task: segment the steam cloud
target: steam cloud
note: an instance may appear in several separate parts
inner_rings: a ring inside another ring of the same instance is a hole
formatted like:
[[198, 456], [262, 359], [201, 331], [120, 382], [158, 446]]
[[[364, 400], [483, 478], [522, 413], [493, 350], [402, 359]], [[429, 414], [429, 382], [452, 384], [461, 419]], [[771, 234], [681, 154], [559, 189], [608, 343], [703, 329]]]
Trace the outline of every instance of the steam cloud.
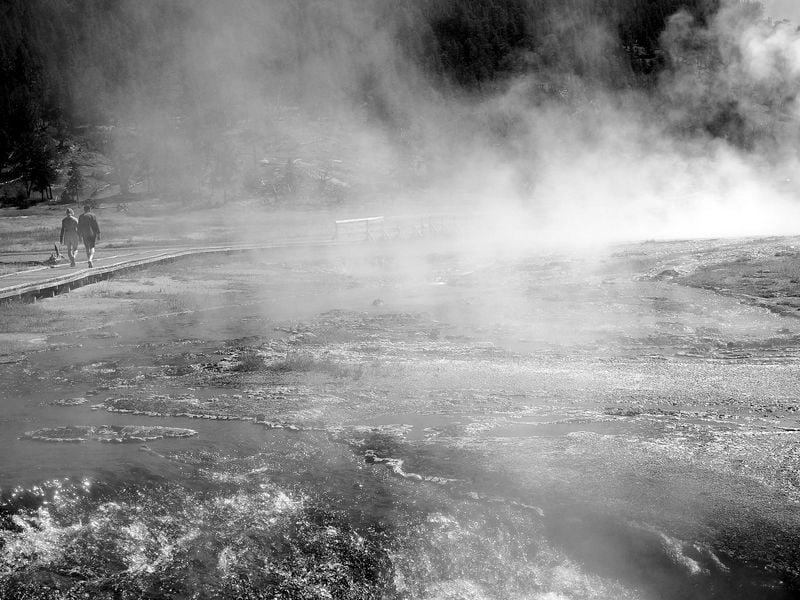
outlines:
[[536, 79], [519, 80], [509, 92], [486, 105], [488, 111], [510, 111], [522, 126], [515, 129], [515, 145], [521, 149], [505, 182], [523, 179], [532, 183], [530, 191], [522, 195], [511, 186], [497, 185], [497, 175], [510, 163], [494, 154], [497, 163], [487, 172], [471, 168], [472, 177], [488, 183], [482, 191], [490, 206], [508, 206], [506, 199], [532, 207], [536, 216], [530, 227], [532, 234], [553, 242], [588, 242], [649, 237], [699, 237], [797, 232], [797, 187], [791, 178], [797, 167], [800, 37], [794, 25], [758, 18], [759, 6], [730, 1], [704, 25], [683, 11], [671, 16], [662, 38], [667, 64], [656, 93], [614, 93], [578, 84], [564, 90], [567, 102], [532, 105], [529, 100]]
[[[150, 144], [145, 153], [153, 164], [194, 177], [204, 164], [230, 152], [240, 164], [252, 164], [264, 154], [292, 157], [343, 157], [369, 186], [363, 191], [386, 212], [477, 210], [489, 218], [485, 228], [507, 241], [588, 242], [638, 238], [795, 233], [798, 188], [791, 179], [798, 166], [798, 89], [800, 85], [800, 35], [790, 22], [774, 23], [759, 16], [759, 5], [729, 0], [704, 24], [682, 11], [670, 17], [662, 39], [666, 67], [654, 91], [621, 90], [562, 72], [558, 97], [539, 93], [553, 81], [542, 74], [524, 74], [477, 98], [433, 83], [397, 44], [396, 32], [383, 19], [380, 2], [366, 6], [350, 0], [308, 3], [302, 12], [291, 4], [250, 1], [235, 4], [199, 2], [185, 16], [184, 32], [166, 53], [174, 68], [133, 65], [138, 88], [122, 87], [106, 90], [108, 101]], [[612, 31], [593, 25], [575, 54], [587, 58], [615, 53], [616, 39]], [[235, 125], [255, 133], [248, 147], [230, 134]], [[185, 87], [194, 90], [195, 107], [179, 106]], [[276, 107], [295, 106], [298, 117], [289, 121]], [[97, 75], [88, 69], [77, 88], [92, 89], [88, 82]], [[116, 140], [117, 152], [125, 152], [125, 140]], [[191, 134], [170, 135], [180, 125]], [[191, 122], [175, 125], [176, 113]], [[178, 188], [188, 185], [171, 176]]]

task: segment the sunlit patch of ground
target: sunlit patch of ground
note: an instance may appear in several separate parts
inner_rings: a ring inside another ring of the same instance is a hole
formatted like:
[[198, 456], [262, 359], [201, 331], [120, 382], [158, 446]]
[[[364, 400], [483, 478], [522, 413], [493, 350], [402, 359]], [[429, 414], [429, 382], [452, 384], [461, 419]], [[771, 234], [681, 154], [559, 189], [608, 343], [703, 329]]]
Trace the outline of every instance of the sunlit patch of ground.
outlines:
[[127, 442], [139, 442], [150, 441], [165, 438], [176, 438], [187, 437], [198, 434], [191, 429], [156, 426], [140, 426], [136, 427], [130, 426], [103, 426], [99, 427], [76, 425], [52, 428], [45, 428], [24, 433], [24, 438], [34, 440], [48, 442], [77, 442], [94, 441], [122, 443]]
[[724, 261], [703, 266], [693, 273], [681, 279], [682, 283], [712, 290], [718, 293], [732, 296], [757, 306], [766, 308], [779, 314], [792, 317], [800, 317], [800, 252], [794, 244], [780, 244], [765, 248], [759, 248], [762, 252], [742, 254], [731, 261]]

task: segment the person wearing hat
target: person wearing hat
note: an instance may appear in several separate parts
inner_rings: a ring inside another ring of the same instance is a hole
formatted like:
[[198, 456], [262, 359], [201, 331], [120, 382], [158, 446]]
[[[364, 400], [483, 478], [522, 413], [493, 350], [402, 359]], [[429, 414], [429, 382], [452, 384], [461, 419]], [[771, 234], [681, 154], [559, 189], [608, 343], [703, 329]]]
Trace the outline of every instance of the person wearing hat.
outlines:
[[84, 204], [84, 213], [79, 216], [78, 223], [78, 233], [83, 240], [84, 245], [86, 252], [88, 264], [90, 268], [93, 266], [93, 259], [96, 241], [100, 236], [100, 230], [95, 215], [91, 212], [91, 204]]
[[67, 208], [65, 217], [62, 221], [60, 236], [60, 243], [66, 246], [68, 255], [70, 262], [70, 266], [75, 266], [75, 259], [79, 243], [78, 226], [78, 219], [75, 218], [73, 209]]

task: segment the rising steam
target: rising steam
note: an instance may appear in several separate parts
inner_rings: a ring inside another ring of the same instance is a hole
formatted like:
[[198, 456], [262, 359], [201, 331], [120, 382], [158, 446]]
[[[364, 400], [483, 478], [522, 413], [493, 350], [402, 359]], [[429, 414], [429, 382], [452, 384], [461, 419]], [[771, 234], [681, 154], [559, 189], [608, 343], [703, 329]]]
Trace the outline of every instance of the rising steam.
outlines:
[[[566, 53], [582, 63], [581, 69], [559, 63], [557, 73], [530, 68], [475, 95], [429, 75], [414, 58], [427, 50], [400, 47], [398, 29], [427, 26], [425, 22], [402, 22], [381, 3], [336, 2], [270, 3], [251, 0], [242, 3], [196, 2], [167, 17], [140, 3], [127, 4], [132, 19], [180, 22], [180, 34], [165, 40], [161, 66], [143, 59], [128, 66], [127, 78], [106, 78], [102, 95], [108, 112], [117, 115], [115, 154], [144, 156], [142, 169], [163, 188], [187, 189], [216, 163], [233, 162], [242, 180], [266, 157], [273, 160], [339, 161], [360, 184], [360, 198], [385, 213], [477, 211], [489, 221], [484, 229], [508, 240], [563, 243], [660, 237], [711, 236], [796, 232], [798, 187], [792, 178], [797, 167], [800, 36], [792, 23], [766, 20], [755, 3], [728, 0], [717, 13], [701, 21], [682, 11], [669, 17], [661, 42], [663, 71], [653, 90], [625, 89], [613, 82], [623, 68], [607, 66], [621, 56], [613, 26], [585, 25], [579, 45]], [[87, 68], [76, 84], [77, 96], [98, 87], [99, 73]], [[548, 35], [556, 46], [570, 26], [556, 17]], [[103, 49], [88, 45], [85, 60]]]
[[654, 93], [612, 91], [578, 81], [562, 90], [563, 102], [532, 102], [538, 82], [535, 75], [520, 79], [505, 94], [482, 105], [489, 115], [506, 115], [516, 126], [502, 145], [484, 143], [474, 148], [468, 172], [469, 188], [479, 190], [487, 208], [527, 207], [531, 219], [523, 219], [529, 234], [557, 243], [657, 237], [722, 236], [798, 232], [798, 188], [791, 175], [797, 170], [800, 36], [794, 25], [762, 19], [759, 5], [730, 1], [704, 24], [682, 11], [670, 17], [662, 37], [666, 66]]

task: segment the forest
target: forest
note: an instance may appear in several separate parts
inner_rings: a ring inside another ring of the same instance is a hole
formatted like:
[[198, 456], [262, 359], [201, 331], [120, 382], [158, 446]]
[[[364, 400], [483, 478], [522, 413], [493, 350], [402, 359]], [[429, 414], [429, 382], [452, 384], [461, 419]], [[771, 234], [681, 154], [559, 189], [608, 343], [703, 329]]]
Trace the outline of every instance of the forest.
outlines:
[[[664, 38], [669, 19], [679, 13], [700, 28], [719, 11], [719, 0], [337, 0], [243, 0], [234, 4], [203, 0], [3, 0], [0, 4], [0, 183], [19, 182], [27, 199], [36, 191], [44, 198], [55, 178], [64, 177], [63, 150], [76, 131], [93, 131], [93, 147], [115, 159], [123, 191], [136, 140], [172, 134], [160, 151], [175, 153], [175, 144], [203, 150], [206, 176], [223, 181], [231, 177], [225, 145], [219, 143], [220, 132], [251, 114], [254, 97], [261, 103], [361, 106], [384, 127], [405, 128], [404, 95], [418, 92], [478, 100], [502, 91], [515, 78], [535, 76], [542, 101], [563, 102], [565, 82], [578, 80], [594, 88], [612, 91], [633, 89], [655, 95], [666, 71], [674, 70], [684, 52], [701, 69], [719, 60], [718, 48], [690, 33], [684, 39]], [[698, 127], [747, 147], [753, 137], [735, 107], [726, 106], [709, 114], [706, 122], [679, 124], [686, 129]], [[136, 162], [147, 178], [158, 180], [158, 153], [149, 145]], [[760, 19], [760, 5], [745, 1], [749, 20]]]

